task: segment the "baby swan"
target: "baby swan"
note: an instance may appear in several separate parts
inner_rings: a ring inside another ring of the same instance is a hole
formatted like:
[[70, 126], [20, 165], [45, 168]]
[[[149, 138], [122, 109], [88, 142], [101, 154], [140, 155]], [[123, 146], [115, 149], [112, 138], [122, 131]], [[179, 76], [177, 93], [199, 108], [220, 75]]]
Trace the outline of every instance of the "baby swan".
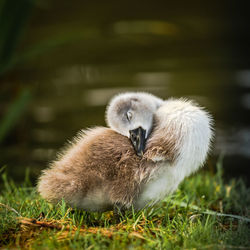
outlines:
[[57, 203], [63, 198], [69, 205], [89, 211], [104, 211], [111, 210], [115, 205], [126, 210], [133, 205], [137, 209], [141, 209], [147, 205], [152, 205], [174, 191], [182, 180], [198, 169], [204, 162], [208, 153], [212, 136], [211, 119], [208, 113], [198, 106], [190, 101], [179, 99], [172, 99], [165, 101], [146, 93], [125, 93], [117, 96], [112, 99], [106, 111], [107, 124], [112, 128], [99, 127], [80, 132], [70, 146], [59, 155], [57, 160], [52, 163], [49, 169], [43, 171], [38, 183], [38, 190], [41, 195], [50, 202]]

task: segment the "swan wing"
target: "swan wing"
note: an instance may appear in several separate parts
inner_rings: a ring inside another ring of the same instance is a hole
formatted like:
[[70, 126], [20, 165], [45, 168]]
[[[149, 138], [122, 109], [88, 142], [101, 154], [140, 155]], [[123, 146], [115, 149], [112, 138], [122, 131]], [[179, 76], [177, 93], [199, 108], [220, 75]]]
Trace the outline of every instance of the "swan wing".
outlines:
[[171, 99], [164, 102], [164, 104], [155, 112], [155, 123], [150, 137], [148, 140], [146, 151], [146, 157], [156, 162], [164, 161], [176, 165], [182, 165], [188, 169], [187, 174], [189, 174], [197, 169], [204, 163], [210, 148], [211, 140], [213, 136], [212, 121], [210, 114], [194, 102], [184, 99]]

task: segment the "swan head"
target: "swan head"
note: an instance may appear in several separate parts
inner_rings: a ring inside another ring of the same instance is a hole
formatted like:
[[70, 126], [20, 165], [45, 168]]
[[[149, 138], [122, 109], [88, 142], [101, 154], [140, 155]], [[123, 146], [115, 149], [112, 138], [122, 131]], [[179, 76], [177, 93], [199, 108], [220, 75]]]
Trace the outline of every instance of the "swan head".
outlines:
[[117, 132], [129, 138], [138, 156], [142, 156], [145, 148], [146, 139], [147, 139], [152, 129], [153, 123], [153, 117], [155, 112], [159, 107], [162, 104], [163, 100], [150, 94], [141, 92], [131, 92], [117, 95], [111, 99], [106, 111], [106, 119], [108, 126]]

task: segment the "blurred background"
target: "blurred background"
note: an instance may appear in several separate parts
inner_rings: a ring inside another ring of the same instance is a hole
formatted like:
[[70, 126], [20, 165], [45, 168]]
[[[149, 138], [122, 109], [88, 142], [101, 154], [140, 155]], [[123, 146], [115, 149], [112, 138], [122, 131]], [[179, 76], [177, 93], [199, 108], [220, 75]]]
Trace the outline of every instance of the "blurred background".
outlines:
[[219, 156], [224, 155], [224, 171], [227, 178], [242, 176], [249, 184], [250, 162], [250, 126], [249, 121], [250, 111], [250, 20], [249, 9], [240, 1], [137, 1], [57, 0], [0, 0], [0, 170], [3, 166], [15, 181], [23, 181], [27, 166], [31, 172], [31, 177], [34, 182], [41, 170], [47, 166], [49, 161], [53, 160], [57, 151], [82, 128], [105, 124], [104, 117], [105, 105], [114, 94], [124, 91], [147, 91], [164, 98], [185, 96], [194, 99], [209, 110], [215, 119], [216, 135], [212, 153], [206, 166], [207, 170], [214, 171]]

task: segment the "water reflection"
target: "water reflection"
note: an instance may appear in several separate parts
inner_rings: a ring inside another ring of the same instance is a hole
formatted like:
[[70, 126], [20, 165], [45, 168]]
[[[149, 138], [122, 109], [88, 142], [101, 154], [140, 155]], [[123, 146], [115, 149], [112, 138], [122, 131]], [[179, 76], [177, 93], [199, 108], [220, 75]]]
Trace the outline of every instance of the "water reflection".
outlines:
[[228, 128], [224, 131], [220, 130], [222, 129], [217, 129], [216, 136], [216, 145], [215, 149], [217, 153], [217, 154], [222, 153], [225, 155], [236, 155], [248, 158], [250, 159], [250, 127], [242, 127], [244, 128], [231, 129], [233, 128], [229, 129]]
[[241, 102], [244, 108], [250, 109], [250, 93], [249, 93], [242, 95]]
[[[236, 156], [250, 159], [250, 129], [247, 125], [243, 126], [242, 121], [235, 120], [233, 115], [226, 116], [226, 114], [234, 114], [235, 103], [241, 106], [242, 111], [250, 109], [250, 96], [248, 93], [234, 92], [229, 89], [223, 93], [223, 99], [220, 92], [231, 77], [227, 72], [207, 71], [157, 71], [146, 71], [143, 65], [140, 69], [134, 70], [129, 70], [126, 68], [109, 66], [96, 66], [74, 65], [57, 70], [55, 76], [48, 80], [44, 80], [40, 82], [39, 94], [35, 99], [32, 106], [30, 119], [31, 125], [31, 130], [27, 133], [28, 137], [26, 142], [26, 146], [19, 150], [22, 142], [17, 142], [16, 147], [11, 149], [7, 147], [4, 152], [5, 156], [2, 160], [3, 163], [7, 163], [13, 166], [16, 164], [16, 160], [10, 161], [10, 159], [19, 159], [19, 164], [23, 166], [27, 165], [32, 166], [35, 175], [39, 174], [40, 170], [46, 166], [48, 162], [55, 158], [56, 152], [81, 129], [88, 127], [99, 125], [105, 125], [104, 114], [106, 105], [111, 97], [116, 94], [126, 91], [146, 91], [158, 95], [163, 98], [176, 97], [183, 96], [195, 100], [202, 105], [207, 107], [215, 118], [216, 130], [216, 136], [213, 154], [215, 158], [223, 152], [226, 156]], [[235, 167], [228, 162], [226, 166], [232, 169]], [[22, 157], [24, 153], [27, 157]], [[237, 71], [236, 75], [239, 76]]]
[[33, 159], [35, 161], [43, 161], [49, 159], [53, 156], [54, 156], [55, 152], [55, 149], [51, 149], [37, 148], [38, 149], [33, 149], [32, 152], [31, 159]]
[[137, 84], [143, 86], [164, 86], [166, 89], [171, 80], [171, 74], [167, 72], [137, 72], [139, 73], [135, 74], [134, 79], [135, 84]]
[[114, 24], [114, 32], [118, 34], [125, 35], [143, 34], [162, 35], [166, 35], [173, 36], [178, 35], [179, 31], [178, 27], [174, 24], [169, 22], [159, 21], [151, 20], [153, 21], [147, 20], [138, 20], [136, 21], [121, 21]]
[[146, 86], [142, 87], [136, 87], [118, 88], [98, 89], [93, 89], [85, 91], [85, 93], [83, 95], [84, 104], [87, 106], [102, 106], [106, 105], [111, 98], [115, 95], [123, 92], [136, 91], [144, 91], [152, 93], [163, 92], [161, 91], [165, 92], [165, 88], [163, 87], [151, 87]]
[[[28, 86], [34, 90], [34, 99], [26, 115], [20, 122], [1, 148], [0, 166], [7, 164], [10, 174], [16, 178], [22, 179], [25, 166], [30, 166], [34, 177], [54, 158], [57, 151], [82, 128], [105, 124], [104, 115], [106, 104], [113, 95], [125, 91], [147, 91], [165, 98], [182, 96], [193, 99], [208, 109], [215, 119], [216, 131], [215, 144], [212, 157], [214, 162], [220, 153], [226, 153], [226, 160], [233, 155], [244, 169], [249, 169], [250, 159], [250, 130], [249, 123], [250, 95], [249, 91], [250, 83], [249, 56], [243, 56], [249, 47], [248, 30], [238, 29], [244, 22], [243, 17], [234, 20], [232, 32], [229, 20], [225, 18], [224, 14], [210, 4], [203, 6], [187, 4], [187, 10], [175, 6], [175, 2], [152, 5], [140, 2], [133, 2], [134, 9], [131, 13], [131, 6], [124, 6], [115, 12], [113, 7], [120, 3], [104, 4], [99, 8], [91, 2], [78, 1], [73, 5], [65, 1], [56, 0], [45, 10], [36, 11], [24, 42], [28, 44], [35, 40], [39, 41], [56, 34], [62, 34], [71, 41], [39, 56], [22, 64], [1, 82], [3, 92], [10, 96], [22, 86]], [[230, 161], [225, 161], [225, 168], [238, 172], [238, 165]], [[7, 106], [10, 102], [4, 93], [0, 102], [1, 108]], [[57, 6], [61, 6], [59, 13]], [[58, 12], [56, 19], [54, 12]]]
[[47, 106], [38, 106], [33, 108], [33, 113], [34, 119], [38, 122], [44, 123], [53, 121], [55, 119], [55, 115], [53, 109], [51, 107]]
[[236, 79], [239, 85], [241, 85], [241, 86], [249, 88], [250, 86], [250, 70], [242, 70], [237, 72], [236, 73]]

